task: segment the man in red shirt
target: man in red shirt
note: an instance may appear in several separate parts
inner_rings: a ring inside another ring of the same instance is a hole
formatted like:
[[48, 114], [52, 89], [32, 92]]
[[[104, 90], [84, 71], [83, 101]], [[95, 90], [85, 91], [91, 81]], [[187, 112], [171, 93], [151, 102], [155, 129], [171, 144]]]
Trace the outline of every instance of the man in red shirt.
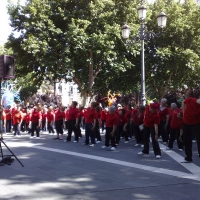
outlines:
[[115, 113], [116, 109], [114, 106], [110, 106], [109, 109], [109, 111], [106, 116], [106, 128], [105, 141], [105, 145], [101, 147], [104, 148], [109, 148], [110, 142], [111, 140], [111, 146], [110, 150], [114, 151], [116, 148], [115, 140], [115, 136], [117, 129], [118, 117]]
[[54, 116], [53, 107], [51, 106], [49, 106], [46, 118], [47, 118], [47, 128], [49, 132], [49, 134], [54, 134], [53, 124], [55, 120], [54, 121]]
[[153, 148], [154, 153], [157, 159], [161, 158], [161, 152], [158, 141], [158, 126], [160, 122], [160, 119], [159, 114], [157, 110], [159, 109], [159, 104], [155, 102], [156, 103], [151, 103], [149, 107], [148, 105], [145, 110], [144, 119], [144, 147], [143, 151], [138, 153], [138, 155], [142, 155], [149, 154], [149, 138], [151, 134], [151, 136]]
[[163, 142], [163, 144], [167, 144], [169, 139], [169, 135], [167, 130], [168, 126], [169, 116], [169, 111], [167, 107], [167, 100], [168, 99], [164, 98], [161, 100], [161, 104], [159, 109], [160, 123], [158, 127], [159, 129], [159, 136], [161, 135]]
[[17, 106], [17, 108], [13, 113], [13, 124], [14, 132], [14, 136], [18, 136], [22, 135], [20, 133], [20, 128], [22, 121], [23, 115], [22, 117], [21, 108], [20, 106]]
[[133, 112], [133, 123], [134, 123], [133, 127], [135, 135], [136, 141], [135, 147], [136, 146], [142, 146], [142, 148], [144, 143], [143, 138], [143, 130], [139, 128], [143, 123], [144, 119], [144, 115], [145, 107], [141, 105], [137, 108], [139, 109], [134, 109]]
[[6, 118], [5, 116], [6, 120], [6, 132], [11, 132], [11, 120], [12, 122], [11, 118], [12, 120], [11, 111], [11, 106], [10, 105], [8, 106], [7, 107], [4, 112], [5, 112]]
[[78, 107], [77, 109], [77, 104], [79, 104], [75, 101], [73, 101], [71, 106], [70, 107], [68, 111], [68, 135], [65, 141], [63, 142], [70, 142], [71, 140], [71, 136], [73, 131], [75, 135], [75, 137], [74, 142], [78, 142], [79, 141], [79, 137], [78, 132], [75, 125], [76, 125], [76, 119], [79, 112]]
[[85, 113], [85, 143], [82, 145], [88, 145], [89, 143], [89, 136], [91, 139], [91, 145], [89, 146], [94, 147], [95, 145], [95, 128], [97, 121], [97, 113], [95, 109], [97, 107], [97, 103], [96, 102], [92, 102], [90, 107], [88, 108], [87, 109]]
[[170, 134], [169, 143], [167, 149], [173, 149], [173, 144], [175, 140], [175, 138], [176, 138], [178, 146], [179, 151], [183, 151], [183, 144], [180, 140], [180, 136], [182, 131], [182, 123], [181, 110], [177, 108], [177, 107], [176, 103], [172, 103], [171, 106], [171, 108], [172, 112], [170, 112], [172, 116], [172, 118], [170, 124]]
[[189, 97], [184, 100], [182, 104], [183, 114], [183, 135], [185, 147], [185, 153], [186, 155], [184, 163], [185, 162], [192, 162], [192, 134], [195, 134], [197, 142], [199, 158], [200, 156], [200, 99]]

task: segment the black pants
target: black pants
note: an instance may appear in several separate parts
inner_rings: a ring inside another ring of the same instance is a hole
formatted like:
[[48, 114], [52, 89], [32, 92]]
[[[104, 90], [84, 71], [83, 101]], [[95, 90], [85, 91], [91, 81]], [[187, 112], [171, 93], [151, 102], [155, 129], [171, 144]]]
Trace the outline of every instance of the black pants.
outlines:
[[134, 124], [134, 131], [137, 145], [138, 144], [143, 144], [144, 143], [143, 139], [144, 141], [143, 136], [143, 129], [142, 131], [138, 128], [140, 127]]
[[94, 144], [95, 144], [95, 132], [93, 131], [92, 130], [93, 125], [90, 123], [85, 123], [85, 144], [89, 144], [89, 136], [91, 139], [91, 143]]
[[122, 138], [124, 136], [123, 127], [124, 126], [119, 125], [118, 124], [117, 129], [115, 133], [115, 138], [116, 144], [119, 144], [120, 139], [120, 135]]
[[96, 141], [101, 141], [101, 137], [99, 129], [99, 124], [98, 121], [95, 127], [95, 138], [98, 140]]
[[188, 161], [192, 161], [192, 137], [194, 133], [196, 136], [197, 145], [198, 149], [198, 153], [200, 156], [200, 123], [198, 124], [187, 124], [183, 123], [183, 138], [185, 147], [185, 151], [186, 157], [184, 158]]
[[131, 137], [131, 131], [130, 126], [130, 122], [127, 124], [126, 131], [124, 132], [125, 136], [125, 141], [129, 141], [129, 137]]
[[32, 122], [31, 135], [32, 136], [34, 136], [34, 132], [36, 131], [36, 136], [39, 137], [40, 127], [39, 129], [38, 122]]
[[49, 132], [50, 133], [54, 133], [54, 130], [52, 124], [51, 126], [51, 122], [48, 122], [47, 128]]
[[101, 122], [101, 126], [102, 132], [105, 130], [105, 126], [106, 120], [102, 120]]
[[17, 123], [13, 125], [14, 131], [14, 135], [20, 135], [20, 130], [19, 123]]
[[168, 147], [171, 148], [173, 148], [173, 144], [176, 138], [177, 142], [177, 144], [179, 149], [183, 149], [183, 142], [182, 142], [179, 140], [180, 136], [180, 129], [173, 129], [171, 126], [170, 129], [170, 135]]
[[42, 120], [42, 130], [46, 131], [46, 120]]
[[142, 152], [146, 154], [149, 154], [149, 139], [151, 134], [152, 143], [154, 152], [155, 155], [161, 155], [161, 152], [158, 141], [155, 140], [155, 130], [154, 126], [153, 128], [151, 128], [144, 126], [144, 148]]
[[67, 141], [71, 141], [71, 136], [73, 131], [75, 135], [75, 140], [78, 141], [79, 141], [79, 137], [77, 129], [75, 126], [76, 122], [76, 120], [68, 120], [68, 132]]
[[169, 139], [169, 135], [167, 131], [164, 126], [165, 126], [166, 122], [167, 121], [160, 121], [160, 124], [158, 125], [159, 133], [159, 137], [161, 135], [163, 142], [168, 142]]
[[6, 132], [11, 132], [11, 120], [6, 120]]
[[57, 120], [56, 122], [55, 120], [55, 126], [57, 135], [58, 134], [63, 134], [63, 120]]
[[22, 120], [21, 126], [21, 130], [23, 133], [26, 129], [26, 120]]
[[110, 146], [110, 142], [111, 142], [111, 146], [114, 147], [116, 147], [115, 140], [115, 132], [113, 136], [110, 134], [112, 132], [113, 128], [114, 127], [106, 127], [105, 142], [105, 146], [109, 147]]

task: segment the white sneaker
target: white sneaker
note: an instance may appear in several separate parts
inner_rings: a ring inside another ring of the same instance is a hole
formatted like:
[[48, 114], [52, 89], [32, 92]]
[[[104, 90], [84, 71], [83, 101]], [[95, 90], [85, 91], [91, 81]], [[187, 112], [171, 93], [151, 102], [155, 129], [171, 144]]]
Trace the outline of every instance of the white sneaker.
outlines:
[[79, 142], [75, 140], [72, 142], [76, 143]]
[[141, 148], [144, 148], [144, 145], [142, 143]]
[[193, 140], [192, 139], [192, 143], [195, 143], [197, 141]]
[[160, 159], [161, 157], [161, 155], [156, 155], [156, 159]]
[[96, 141], [96, 143], [101, 143], [101, 141]]
[[178, 150], [182, 152], [183, 150], [184, 149], [180, 149]]
[[136, 147], [140, 146], [140, 144], [135, 144], [135, 148]]
[[123, 137], [120, 137], [120, 139], [123, 139]]
[[124, 143], [129, 143], [129, 141], [125, 141]]
[[104, 145], [105, 146], [100, 147], [103, 149], [108, 148], [110, 147]]
[[146, 154], [142, 152], [138, 152], [138, 155], [146, 155]]
[[36, 137], [36, 139], [40, 139], [40, 137]]
[[94, 145], [96, 144], [92, 144], [88, 146], [93, 147], [96, 146]]
[[168, 142], [163, 142], [163, 145], [166, 145], [167, 143]]
[[110, 150], [113, 151], [117, 148], [114, 147], [111, 147]]
[[30, 139], [33, 139], [35, 137], [31, 136], [30, 135]]

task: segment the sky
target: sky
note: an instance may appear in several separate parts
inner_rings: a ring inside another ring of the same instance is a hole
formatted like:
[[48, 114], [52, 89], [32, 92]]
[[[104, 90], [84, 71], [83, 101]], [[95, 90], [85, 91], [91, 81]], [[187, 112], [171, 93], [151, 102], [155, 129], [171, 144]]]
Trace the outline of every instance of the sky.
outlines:
[[[7, 9], [6, 7], [8, 3], [7, 4], [7, 0], [0, 0], [0, 45], [1, 45], [6, 42], [8, 37], [10, 34], [12, 30], [12, 29], [9, 24], [9, 15], [7, 13]], [[17, 3], [17, 0], [11, 0], [14, 2], [12, 3]], [[20, 2], [25, 2], [25, 0], [21, 0]]]

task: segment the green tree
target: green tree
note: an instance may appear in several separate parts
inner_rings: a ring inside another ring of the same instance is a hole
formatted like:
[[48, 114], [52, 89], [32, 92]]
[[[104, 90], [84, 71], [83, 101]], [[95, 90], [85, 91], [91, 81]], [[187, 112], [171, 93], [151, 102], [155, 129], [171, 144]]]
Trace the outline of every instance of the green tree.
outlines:
[[[21, 33], [18, 39], [11, 35], [7, 44], [8, 47], [13, 47], [14, 55], [17, 59], [17, 64], [22, 67], [17, 68], [17, 72], [19, 76], [33, 71], [33, 75], [37, 84], [41, 84], [44, 79], [48, 79], [55, 80], [63, 78], [67, 81], [73, 81], [78, 84], [81, 94], [85, 97], [93, 95], [95, 86], [100, 85], [104, 85], [104, 89], [110, 87], [115, 86], [120, 87], [118, 80], [123, 79], [123, 74], [130, 74], [134, 66], [132, 61], [136, 54], [133, 46], [130, 52], [125, 51], [131, 48], [125, 46], [121, 38], [121, 32], [120, 28], [124, 20], [128, 17], [136, 18], [136, 3], [129, 0], [111, 1], [104, 0], [86, 1], [66, 1], [62, 0], [58, 1], [47, 1], [33, 0], [27, 2], [26, 6], [14, 5], [10, 4], [9, 11], [11, 18], [11, 24], [13, 28]], [[123, 88], [128, 88], [128, 80], [126, 86], [124, 84]], [[127, 58], [131, 55], [131, 59]], [[96, 87], [97, 91], [100, 88]]]

